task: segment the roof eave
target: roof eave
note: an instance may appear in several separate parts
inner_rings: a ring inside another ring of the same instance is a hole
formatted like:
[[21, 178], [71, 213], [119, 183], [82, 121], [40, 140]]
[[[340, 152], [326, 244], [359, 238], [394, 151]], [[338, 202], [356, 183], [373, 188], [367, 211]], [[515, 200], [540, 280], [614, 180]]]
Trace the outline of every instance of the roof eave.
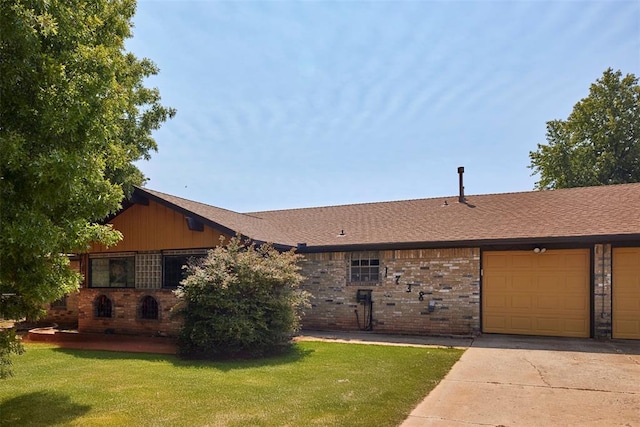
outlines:
[[489, 247], [523, 246], [530, 245], [542, 245], [546, 247], [577, 246], [586, 246], [601, 243], [616, 243], [621, 244], [633, 242], [640, 244], [640, 234], [616, 234], [585, 236], [562, 236], [519, 238], [478, 239], [443, 241], [392, 242], [380, 243], [370, 243], [308, 246], [298, 246], [297, 253], [347, 252], [351, 251], [382, 250], [423, 249], [467, 248], [476, 247], [484, 248]]

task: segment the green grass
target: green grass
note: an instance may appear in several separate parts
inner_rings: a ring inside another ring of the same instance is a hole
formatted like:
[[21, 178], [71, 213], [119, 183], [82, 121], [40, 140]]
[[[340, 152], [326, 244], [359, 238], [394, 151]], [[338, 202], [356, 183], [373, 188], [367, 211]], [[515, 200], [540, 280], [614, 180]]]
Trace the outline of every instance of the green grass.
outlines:
[[24, 355], [14, 357], [14, 377], [0, 382], [0, 426], [301, 426], [394, 426], [399, 424], [425, 395], [440, 381], [462, 354], [462, 350], [316, 342], [298, 342], [289, 355], [260, 360], [218, 362], [184, 361], [172, 356], [61, 349], [48, 344], [28, 344]]

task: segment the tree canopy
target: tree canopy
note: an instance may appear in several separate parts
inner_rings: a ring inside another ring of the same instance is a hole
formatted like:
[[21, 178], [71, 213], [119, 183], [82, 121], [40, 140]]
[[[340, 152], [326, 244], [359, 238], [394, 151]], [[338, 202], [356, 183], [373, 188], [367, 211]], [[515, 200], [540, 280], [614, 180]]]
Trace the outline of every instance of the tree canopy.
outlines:
[[0, 0], [0, 162], [0, 295], [0, 314], [6, 318], [38, 317], [44, 304], [59, 298], [78, 287], [79, 275], [70, 269], [67, 254], [85, 251], [92, 240], [112, 245], [121, 238], [120, 233], [99, 222], [118, 209], [123, 198], [134, 186], [143, 184], [144, 176], [133, 162], [149, 158], [149, 152], [158, 149], [151, 133], [176, 112], [160, 104], [159, 90], [145, 87], [145, 79], [159, 71], [149, 59], [140, 59], [125, 50], [124, 41], [132, 35], [132, 20], [136, 7], [135, 0], [104, 0], [86, 1]]
[[531, 162], [530, 168], [541, 177], [536, 184], [536, 189], [550, 189], [640, 182], [640, 88], [637, 77], [632, 74], [623, 75], [620, 71], [614, 71], [609, 68], [603, 74], [590, 88], [589, 95], [575, 105], [572, 112], [566, 120], [554, 120], [547, 122], [546, 144], [538, 144], [537, 150], [529, 153]]

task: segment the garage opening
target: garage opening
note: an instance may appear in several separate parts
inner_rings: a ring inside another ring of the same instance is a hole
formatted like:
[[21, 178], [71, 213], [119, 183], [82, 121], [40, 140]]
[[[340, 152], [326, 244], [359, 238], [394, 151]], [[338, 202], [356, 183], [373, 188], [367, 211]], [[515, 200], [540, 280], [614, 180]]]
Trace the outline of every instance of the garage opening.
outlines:
[[612, 332], [613, 338], [630, 339], [640, 339], [640, 248], [635, 247], [633, 248], [614, 248], [612, 261], [613, 263], [612, 312]]
[[590, 337], [590, 253], [589, 249], [572, 249], [570, 250], [524, 251], [484, 251], [482, 258], [482, 310], [483, 332], [490, 333], [577, 337]]

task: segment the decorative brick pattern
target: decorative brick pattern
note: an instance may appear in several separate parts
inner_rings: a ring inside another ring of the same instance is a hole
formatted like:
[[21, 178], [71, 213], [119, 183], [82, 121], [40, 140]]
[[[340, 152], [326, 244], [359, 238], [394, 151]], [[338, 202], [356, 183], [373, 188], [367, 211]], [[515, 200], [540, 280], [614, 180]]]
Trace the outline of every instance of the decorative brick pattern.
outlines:
[[381, 281], [376, 284], [356, 284], [347, 282], [349, 254], [344, 252], [327, 254], [308, 254], [302, 265], [302, 273], [307, 278], [302, 287], [314, 296], [311, 309], [307, 310], [303, 319], [303, 328], [310, 329], [356, 330], [363, 325], [364, 306], [356, 302], [356, 289], [372, 289], [373, 311], [373, 330], [380, 332], [431, 335], [476, 335], [480, 332], [479, 297], [480, 254], [479, 248], [380, 251], [380, 264]]
[[612, 299], [611, 295], [612, 285], [612, 253], [611, 244], [596, 244], [594, 248], [594, 261], [593, 265], [594, 289], [594, 311], [593, 315], [594, 321], [594, 338], [611, 338], [612, 334], [612, 325], [611, 321], [612, 307]]
[[[178, 301], [171, 290], [151, 290], [153, 291], [134, 289], [98, 289], [84, 288], [80, 294], [78, 305], [78, 331], [83, 332], [104, 333], [108, 332], [122, 334], [145, 335], [159, 335], [176, 336], [182, 324], [182, 319], [171, 317], [171, 310]], [[138, 307], [142, 299], [148, 295], [154, 296], [158, 303], [159, 313], [158, 320], [143, 320], [138, 318]], [[94, 301], [101, 295], [105, 295], [112, 301], [112, 318], [96, 318], [94, 314]]]

